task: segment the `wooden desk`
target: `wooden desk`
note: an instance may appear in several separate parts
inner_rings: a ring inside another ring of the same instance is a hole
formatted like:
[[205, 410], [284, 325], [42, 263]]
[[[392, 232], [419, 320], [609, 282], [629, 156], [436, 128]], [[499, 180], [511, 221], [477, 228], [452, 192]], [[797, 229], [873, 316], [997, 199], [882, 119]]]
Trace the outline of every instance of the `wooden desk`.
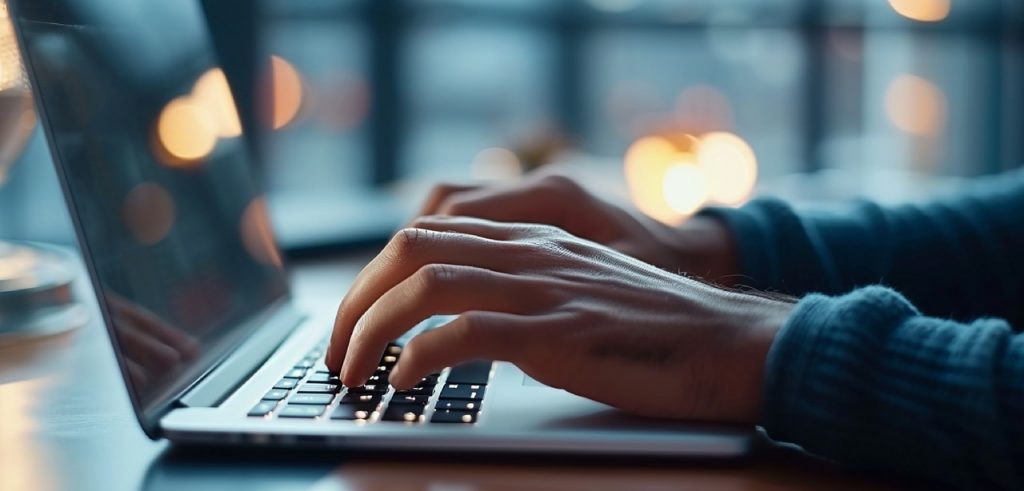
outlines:
[[[151, 442], [140, 430], [132, 412], [105, 333], [94, 310], [94, 322], [79, 331], [28, 345], [0, 348], [0, 490], [168, 490], [243, 489], [247, 491], [303, 489], [349, 491], [403, 490], [456, 491], [514, 490], [709, 489], [742, 490], [811, 489], [849, 490], [858, 489], [899, 489], [897, 484], [848, 474], [792, 451], [769, 446], [740, 461], [655, 463], [561, 458], [445, 457], [399, 455], [355, 456], [339, 452], [281, 455], [276, 451], [262, 450], [244, 455], [226, 455], [221, 451], [183, 451], [171, 448], [166, 442]], [[342, 290], [326, 291], [316, 285], [347, 284], [367, 257], [306, 264], [296, 270], [296, 293], [339, 296]]]

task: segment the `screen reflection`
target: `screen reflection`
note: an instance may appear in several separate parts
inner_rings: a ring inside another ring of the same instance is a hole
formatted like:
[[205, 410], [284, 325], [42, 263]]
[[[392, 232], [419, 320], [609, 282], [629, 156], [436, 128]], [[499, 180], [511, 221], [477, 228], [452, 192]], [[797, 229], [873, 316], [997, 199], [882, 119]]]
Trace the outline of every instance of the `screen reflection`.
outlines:
[[13, 0], [15, 15], [57, 163], [69, 195], [83, 248], [89, 257], [113, 330], [118, 354], [137, 409], [150, 419], [177, 393], [218, 360], [254, 328], [251, 320], [288, 294], [264, 202], [255, 188], [234, 102], [224, 74], [217, 66], [202, 14], [196, 1], [142, 2], [127, 0]]

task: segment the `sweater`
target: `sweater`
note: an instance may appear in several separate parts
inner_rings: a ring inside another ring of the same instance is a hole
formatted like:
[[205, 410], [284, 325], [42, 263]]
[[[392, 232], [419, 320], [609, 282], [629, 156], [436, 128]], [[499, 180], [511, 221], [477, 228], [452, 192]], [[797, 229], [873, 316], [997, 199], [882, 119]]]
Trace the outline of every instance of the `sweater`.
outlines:
[[851, 466], [904, 474], [966, 489], [1024, 489], [1024, 336], [1010, 326], [1024, 327], [1024, 172], [978, 180], [957, 194], [928, 204], [885, 207], [863, 201], [839, 212], [798, 212], [777, 199], [758, 199], [737, 210], [711, 209], [703, 213], [723, 219], [736, 238], [744, 281], [754, 287], [803, 297], [773, 342], [766, 364], [761, 424], [772, 439], [798, 444], [809, 452]]

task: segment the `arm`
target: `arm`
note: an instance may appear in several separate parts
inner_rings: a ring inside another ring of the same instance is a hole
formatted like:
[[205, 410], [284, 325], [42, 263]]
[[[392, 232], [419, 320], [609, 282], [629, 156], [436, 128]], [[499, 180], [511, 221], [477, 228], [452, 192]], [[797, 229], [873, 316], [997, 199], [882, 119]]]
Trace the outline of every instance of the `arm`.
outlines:
[[778, 200], [757, 200], [739, 210], [708, 210], [705, 214], [723, 219], [734, 235], [744, 282], [756, 287], [800, 295], [811, 292], [840, 294], [861, 286], [882, 283], [897, 289], [927, 315], [969, 320], [982, 316], [999, 316], [1019, 326], [1024, 323], [1024, 264], [1024, 172], [980, 180], [955, 197], [921, 206], [884, 207], [864, 202], [843, 213], [797, 213]]
[[772, 438], [798, 443], [809, 451], [846, 464], [891, 470], [930, 478], [968, 489], [1019, 488], [1024, 484], [1020, 467], [1024, 460], [1024, 334], [1014, 335], [1004, 321], [988, 319], [965, 325], [946, 320], [923, 317], [902, 296], [882, 287], [870, 287], [836, 299], [813, 294], [801, 301], [775, 340], [767, 360], [762, 423]]

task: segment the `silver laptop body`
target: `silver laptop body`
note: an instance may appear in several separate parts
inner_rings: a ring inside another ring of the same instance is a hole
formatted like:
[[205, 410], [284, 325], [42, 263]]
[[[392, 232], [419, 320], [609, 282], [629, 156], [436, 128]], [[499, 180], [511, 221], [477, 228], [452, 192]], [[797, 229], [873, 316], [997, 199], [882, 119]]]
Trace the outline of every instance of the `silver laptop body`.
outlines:
[[[335, 419], [347, 391], [325, 391], [329, 401], [319, 416], [284, 417], [284, 410], [300, 399], [302, 388], [328, 379], [320, 358], [344, 284], [325, 284], [323, 299], [292, 299], [263, 201], [254, 184], [244, 137], [238, 134], [230, 93], [223, 83], [199, 6], [192, 1], [146, 2], [135, 0], [9, 0], [13, 18], [45, 130], [105, 322], [139, 421], [149, 436], [179, 442], [224, 445], [264, 445], [419, 451], [466, 451], [720, 457], [743, 455], [750, 445], [753, 429], [631, 417], [614, 409], [538, 383], [511, 364], [496, 362], [469, 398], [474, 410], [460, 421], [434, 422], [440, 394], [458, 388], [449, 369], [439, 373], [422, 412], [397, 421], [384, 420], [395, 391], [386, 387], [375, 410], [346, 419]], [[415, 329], [431, 328], [430, 320]]]

